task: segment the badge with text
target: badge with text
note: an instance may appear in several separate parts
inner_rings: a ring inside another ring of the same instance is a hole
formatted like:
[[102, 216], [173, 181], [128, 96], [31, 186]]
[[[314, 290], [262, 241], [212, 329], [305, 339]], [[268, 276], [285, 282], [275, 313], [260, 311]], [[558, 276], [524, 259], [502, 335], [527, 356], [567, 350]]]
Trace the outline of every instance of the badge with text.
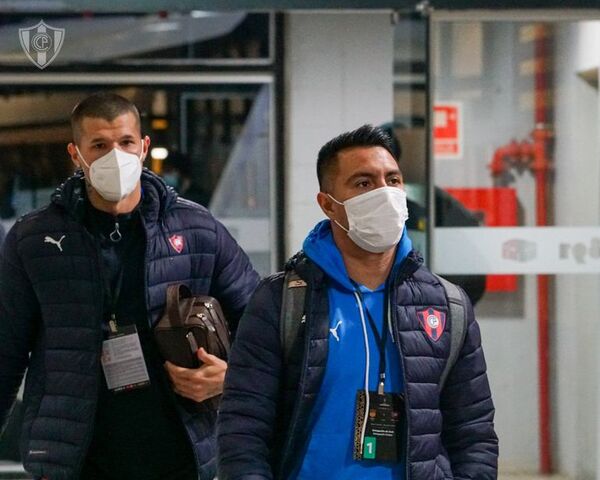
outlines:
[[[401, 443], [405, 414], [403, 397], [397, 394], [369, 392], [369, 402], [367, 418], [365, 418], [366, 410], [366, 393], [362, 390], [357, 392], [355, 412], [353, 460], [369, 460], [385, 462], [397, 462], [401, 456]], [[361, 442], [364, 430], [364, 441]]]
[[149, 377], [145, 361], [138, 334], [135, 325], [121, 327], [106, 340], [103, 342], [102, 355], [101, 361], [108, 389], [114, 392], [122, 392], [144, 387], [150, 384]]
[[430, 339], [436, 342], [440, 339], [445, 328], [446, 320], [446, 314], [431, 307], [416, 312], [421, 325]]

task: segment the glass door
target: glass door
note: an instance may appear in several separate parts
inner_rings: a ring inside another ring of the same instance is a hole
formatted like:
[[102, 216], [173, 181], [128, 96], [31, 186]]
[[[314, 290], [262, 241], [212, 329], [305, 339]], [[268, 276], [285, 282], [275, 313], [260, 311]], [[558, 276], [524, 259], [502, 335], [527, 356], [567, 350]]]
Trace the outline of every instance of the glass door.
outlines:
[[[496, 425], [501, 447], [501, 472], [559, 472], [574, 478], [596, 478], [598, 471], [598, 431], [600, 360], [598, 353], [600, 304], [600, 162], [600, 99], [598, 88], [600, 22], [589, 19], [568, 19], [570, 12], [552, 14], [504, 13], [491, 15], [436, 12], [431, 23], [432, 118], [431, 183], [445, 200], [435, 203], [435, 216], [449, 220], [434, 227], [431, 248], [433, 269], [443, 275], [468, 276], [479, 288], [474, 309], [479, 320], [497, 414]], [[470, 220], [460, 225], [451, 221], [457, 214]]]

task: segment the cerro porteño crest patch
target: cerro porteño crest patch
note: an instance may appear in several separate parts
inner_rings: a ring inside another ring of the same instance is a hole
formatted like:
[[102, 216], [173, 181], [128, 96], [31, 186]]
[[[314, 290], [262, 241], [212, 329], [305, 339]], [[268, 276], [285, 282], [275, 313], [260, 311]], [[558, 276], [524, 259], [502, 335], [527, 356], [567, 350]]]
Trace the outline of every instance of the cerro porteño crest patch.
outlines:
[[431, 340], [437, 342], [443, 333], [446, 323], [446, 314], [429, 306], [428, 308], [416, 312], [417, 313], [420, 323], [424, 330]]
[[173, 248], [177, 253], [181, 253], [183, 251], [184, 245], [184, 240], [183, 236], [179, 235], [171, 235], [173, 236], [169, 237], [169, 242]]

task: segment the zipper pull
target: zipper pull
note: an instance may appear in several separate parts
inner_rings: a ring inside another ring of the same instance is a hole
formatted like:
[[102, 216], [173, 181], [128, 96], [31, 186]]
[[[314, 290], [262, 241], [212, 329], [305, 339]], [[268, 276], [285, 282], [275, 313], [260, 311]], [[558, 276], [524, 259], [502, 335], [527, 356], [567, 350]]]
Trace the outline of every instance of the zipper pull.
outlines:
[[380, 395], [384, 395], [385, 374], [386, 373], [381, 373], [380, 376], [380, 381], [378, 387], [378, 394]]
[[108, 323], [109, 323], [109, 326], [111, 333], [115, 334], [118, 332], [116, 318], [115, 313], [111, 314], [111, 318]]
[[110, 233], [109, 237], [111, 241], [115, 243], [119, 242], [122, 238], [122, 235], [119, 229], [119, 225], [118, 221], [115, 221], [115, 226], [114, 231]]

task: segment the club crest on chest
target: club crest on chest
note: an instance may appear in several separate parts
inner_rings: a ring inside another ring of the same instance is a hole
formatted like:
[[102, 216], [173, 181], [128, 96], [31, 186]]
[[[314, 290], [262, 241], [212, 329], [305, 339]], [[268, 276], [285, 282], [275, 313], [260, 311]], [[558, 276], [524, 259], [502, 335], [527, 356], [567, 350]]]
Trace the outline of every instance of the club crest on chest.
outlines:
[[446, 314], [432, 307], [430, 307], [417, 311], [417, 315], [421, 326], [432, 341], [437, 342], [441, 337], [446, 325]]
[[173, 236], [169, 237], [169, 242], [172, 247], [177, 253], [181, 253], [183, 251], [184, 247], [184, 240], [183, 236], [179, 235], [171, 235]]

